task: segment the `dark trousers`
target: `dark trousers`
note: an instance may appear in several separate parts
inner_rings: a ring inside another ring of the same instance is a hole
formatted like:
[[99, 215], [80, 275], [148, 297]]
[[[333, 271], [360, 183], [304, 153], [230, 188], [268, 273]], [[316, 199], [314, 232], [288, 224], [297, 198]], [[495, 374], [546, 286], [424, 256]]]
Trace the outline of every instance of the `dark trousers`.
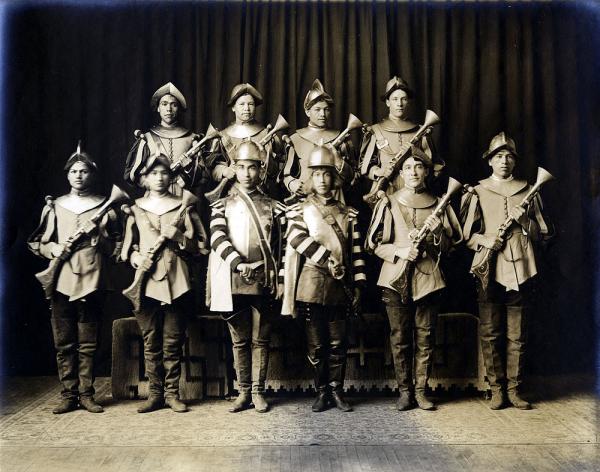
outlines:
[[435, 325], [439, 307], [439, 297], [438, 293], [431, 294], [418, 301], [407, 304], [403, 304], [400, 296], [396, 291], [386, 288], [382, 289], [382, 299], [385, 305], [390, 327], [390, 342], [397, 382], [400, 392], [411, 392], [413, 388], [413, 362], [415, 366], [415, 382], [414, 389], [419, 390], [425, 390], [431, 369]]
[[342, 392], [345, 375], [347, 355], [347, 308], [343, 306], [325, 306], [320, 304], [297, 302], [299, 314], [304, 318], [308, 355], [308, 359], [314, 369], [314, 376], [315, 390], [324, 391], [328, 388]]
[[190, 297], [182, 296], [169, 305], [161, 305], [158, 301], [144, 297], [142, 301], [142, 306], [135, 316], [143, 336], [144, 346], [145, 372], [149, 380], [149, 392], [151, 396], [161, 396], [165, 395], [177, 397], [179, 393], [179, 385], [181, 370], [182, 347], [185, 339], [186, 319], [186, 313], [183, 302]]
[[504, 287], [492, 280], [485, 294], [480, 289], [478, 297], [480, 325], [480, 339], [488, 381], [492, 390], [499, 390], [505, 387], [509, 390], [517, 391], [521, 384], [524, 369], [525, 349], [527, 334], [527, 323], [528, 305], [532, 289], [531, 285], [526, 283], [517, 291], [506, 291]]
[[234, 360], [239, 392], [246, 392], [260, 393], [264, 392], [268, 367], [269, 347], [272, 323], [271, 307], [264, 297], [252, 295], [233, 295], [234, 311], [223, 318], [227, 321], [232, 340]]
[[75, 399], [81, 396], [92, 396], [94, 392], [94, 357], [98, 342], [98, 323], [101, 318], [103, 296], [96, 292], [76, 301], [69, 301], [69, 297], [56, 291], [51, 302], [51, 321], [59, 378], [63, 388], [61, 394], [65, 398], [71, 398]]

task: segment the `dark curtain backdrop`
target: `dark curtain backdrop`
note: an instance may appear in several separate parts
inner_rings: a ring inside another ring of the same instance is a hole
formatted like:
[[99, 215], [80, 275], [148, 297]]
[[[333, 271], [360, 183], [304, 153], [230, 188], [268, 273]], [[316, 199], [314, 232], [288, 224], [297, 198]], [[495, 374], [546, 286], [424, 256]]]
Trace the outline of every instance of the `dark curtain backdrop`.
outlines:
[[[241, 3], [138, 3], [89, 6], [18, 4], [11, 7], [7, 40], [9, 56], [5, 111], [7, 122], [7, 227], [4, 251], [6, 277], [2, 339], [5, 373], [54, 373], [48, 309], [33, 274], [45, 265], [27, 252], [24, 241], [36, 225], [45, 194], [59, 195], [68, 189], [61, 167], [79, 139], [102, 166], [100, 184], [106, 190], [111, 182], [120, 183], [124, 159], [133, 141], [133, 131], [153, 124], [148, 101], [156, 88], [169, 80], [177, 84], [190, 104], [184, 120], [193, 130], [204, 131], [210, 122], [222, 129], [233, 117], [224, 104], [234, 83], [253, 82], [266, 98], [257, 117], [266, 124], [282, 113], [294, 129], [307, 123], [301, 104], [313, 79], [319, 77], [335, 100], [334, 125], [342, 129], [350, 111], [369, 124], [385, 116], [386, 108], [379, 98], [389, 78], [398, 73], [415, 89], [414, 118], [420, 120], [426, 108], [435, 110], [443, 120], [434, 135], [440, 155], [447, 161], [450, 174], [470, 183], [487, 176], [489, 169], [481, 157], [492, 136], [503, 129], [516, 139], [523, 176], [534, 180], [537, 165], [542, 165], [559, 178], [543, 192], [558, 235], [545, 252], [545, 282], [533, 321], [533, 371], [546, 373], [582, 370], [591, 367], [595, 353], [592, 299], [594, 284], [592, 233], [593, 202], [598, 199], [600, 134], [598, 128], [598, 19], [581, 3], [488, 4], [460, 3]], [[112, 296], [104, 332], [108, 334], [112, 318], [127, 315], [127, 306], [119, 295]], [[452, 298], [470, 298], [472, 285], [454, 282]], [[105, 338], [103, 357], [109, 356], [109, 340]]]

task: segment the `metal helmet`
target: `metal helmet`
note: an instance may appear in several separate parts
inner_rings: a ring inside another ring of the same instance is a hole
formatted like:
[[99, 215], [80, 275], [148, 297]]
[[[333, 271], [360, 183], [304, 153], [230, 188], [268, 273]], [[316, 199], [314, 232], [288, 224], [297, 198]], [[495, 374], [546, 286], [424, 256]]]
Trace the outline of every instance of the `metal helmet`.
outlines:
[[331, 146], [326, 146], [321, 143], [313, 148], [309, 156], [308, 164], [308, 168], [321, 167], [329, 167], [336, 168], [336, 156], [334, 151]]
[[81, 140], [79, 140], [75, 152], [71, 154], [67, 161], [63, 170], [67, 171], [77, 162], [81, 162], [86, 164], [92, 171], [97, 171], [97, 164], [90, 155], [81, 149]]
[[161, 98], [166, 95], [171, 95], [177, 99], [183, 109], [187, 109], [187, 105], [186, 100], [184, 96], [176, 86], [170, 82], [168, 82], [155, 91], [151, 99], [151, 106], [154, 111], [156, 109]]
[[234, 162], [243, 161], [255, 161], [262, 164], [266, 161], [266, 156], [265, 149], [257, 143], [252, 140], [248, 138], [244, 140], [237, 146], [234, 157]]
[[405, 80], [397, 76], [395, 76], [389, 80], [386, 85], [386, 89], [384, 95], [381, 96], [381, 100], [385, 102], [392, 93], [397, 90], [403, 90], [407, 94], [408, 98], [412, 98], [414, 96], [414, 92], [410, 88]]
[[305, 110], [309, 110], [314, 104], [320, 101], [324, 101], [331, 105], [334, 103], [332, 98], [325, 90], [322, 84], [319, 79], [315, 79], [312, 85], [305, 98], [304, 102], [304, 106]]
[[227, 106], [230, 107], [234, 106], [238, 98], [244, 95], [249, 94], [254, 98], [256, 107], [257, 106], [263, 103], [263, 98], [259, 91], [249, 83], [241, 83], [243, 84], [238, 84], [233, 87], [230, 97], [227, 103]]
[[483, 159], [489, 159], [495, 155], [498, 152], [503, 149], [510, 151], [515, 157], [519, 157], [516, 150], [516, 145], [514, 140], [508, 136], [507, 136], [505, 132], [501, 132], [493, 137], [491, 141], [488, 150], [482, 155]]

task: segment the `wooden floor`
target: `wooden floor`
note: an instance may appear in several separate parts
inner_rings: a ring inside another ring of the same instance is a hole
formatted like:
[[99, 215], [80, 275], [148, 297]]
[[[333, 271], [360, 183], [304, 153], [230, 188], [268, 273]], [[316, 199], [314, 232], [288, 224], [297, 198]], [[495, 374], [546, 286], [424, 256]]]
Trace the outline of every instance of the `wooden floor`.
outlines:
[[51, 410], [57, 400], [59, 390], [55, 378], [3, 378], [0, 402], [0, 472], [41, 471], [144, 471], [414, 471], [600, 471], [600, 451], [598, 445], [598, 404], [591, 377], [540, 378], [530, 396], [537, 408], [528, 412], [511, 408], [492, 412], [479, 394], [441, 395], [437, 412], [414, 410], [402, 413], [393, 411], [393, 397], [351, 398], [356, 411], [346, 414], [333, 410], [318, 414], [310, 413], [311, 398], [272, 397], [273, 411], [263, 415], [250, 410], [234, 415], [227, 413], [228, 401], [210, 400], [192, 404], [190, 413], [178, 414], [165, 409], [145, 416], [135, 413], [139, 401], [116, 402], [111, 401], [109, 379], [97, 379], [98, 398], [106, 407], [106, 413], [95, 415], [81, 411], [53, 416]]

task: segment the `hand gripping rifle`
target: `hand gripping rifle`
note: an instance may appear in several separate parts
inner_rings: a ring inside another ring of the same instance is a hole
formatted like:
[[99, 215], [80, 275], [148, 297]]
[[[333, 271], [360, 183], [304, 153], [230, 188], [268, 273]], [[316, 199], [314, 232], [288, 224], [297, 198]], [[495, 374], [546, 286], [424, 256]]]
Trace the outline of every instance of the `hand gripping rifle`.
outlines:
[[[412, 275], [415, 267], [415, 263], [411, 261], [407, 261], [401, 273], [394, 279], [390, 281], [391, 287], [398, 291], [401, 297], [402, 303], [407, 304], [411, 299], [410, 290]], [[457, 191], [463, 188], [462, 184], [450, 176], [447, 191], [436, 207], [432, 214], [439, 218], [442, 216], [452, 197]], [[421, 250], [423, 244], [430, 230], [427, 226], [423, 226], [412, 240], [412, 246], [414, 249]]]
[[91, 224], [96, 225], [109, 209], [112, 204], [127, 200], [131, 197], [117, 186], [113, 185], [111, 190], [111, 194], [104, 204], [95, 212], [91, 218], [82, 225], [78, 227], [74, 233], [68, 238], [64, 246], [64, 250], [60, 256], [51, 260], [47, 269], [34, 275], [41, 284], [45, 295], [46, 299], [51, 299], [55, 289], [56, 281], [63, 263], [70, 257], [76, 245], [83, 239], [86, 234], [85, 228]]
[[[470, 271], [479, 279], [483, 292], [486, 292], [489, 285], [490, 275], [495, 266], [496, 256], [497, 251], [486, 247], [482, 260], [475, 266]], [[554, 179], [554, 176], [542, 167], [538, 167], [537, 177], [535, 183], [523, 199], [519, 206], [526, 208], [532, 203], [533, 199], [539, 192], [543, 184]], [[513, 216], [508, 216], [506, 220], [498, 228], [496, 236], [503, 241], [514, 220]]]
[[[137, 268], [132, 284], [122, 292], [132, 303], [135, 311], [139, 311], [141, 304], [141, 297], [146, 280], [146, 276], [148, 271], [142, 268]], [[191, 192], [184, 190], [183, 192], [181, 205], [170, 223], [173, 226], [179, 226], [187, 208], [195, 204], [199, 200]], [[148, 250], [145, 255], [154, 263], [159, 255], [161, 250], [168, 240], [165, 236], [161, 234], [157, 238], [152, 246]], [[132, 211], [136, 211], [133, 207]]]
[[[185, 152], [171, 163], [170, 169], [173, 174], [179, 174], [182, 170], [187, 168], [193, 161], [193, 159], [206, 143], [219, 136], [219, 131], [210, 123], [206, 133], [206, 135], [202, 139], [195, 142], [192, 147]], [[139, 129], [134, 132], [135, 137], [144, 141], [147, 141], [146, 137]]]
[[[268, 132], [257, 144], [264, 147], [271, 141], [276, 133], [282, 130], [288, 129], [289, 125], [282, 115], [278, 115], [275, 126], [269, 124], [266, 128]], [[223, 178], [217, 186], [216, 188], [209, 192], [205, 193], [205, 197], [211, 204], [224, 196], [233, 180], [229, 178]]]
[[411, 152], [410, 147], [419, 143], [423, 137], [431, 132], [432, 127], [441, 121], [437, 114], [430, 110], [427, 110], [424, 123], [416, 132], [409, 142], [410, 146], [396, 154], [390, 161], [385, 173], [376, 180], [371, 191], [363, 197], [364, 201], [373, 206], [379, 199], [383, 197], [391, 179], [401, 170], [401, 164], [405, 155]]

